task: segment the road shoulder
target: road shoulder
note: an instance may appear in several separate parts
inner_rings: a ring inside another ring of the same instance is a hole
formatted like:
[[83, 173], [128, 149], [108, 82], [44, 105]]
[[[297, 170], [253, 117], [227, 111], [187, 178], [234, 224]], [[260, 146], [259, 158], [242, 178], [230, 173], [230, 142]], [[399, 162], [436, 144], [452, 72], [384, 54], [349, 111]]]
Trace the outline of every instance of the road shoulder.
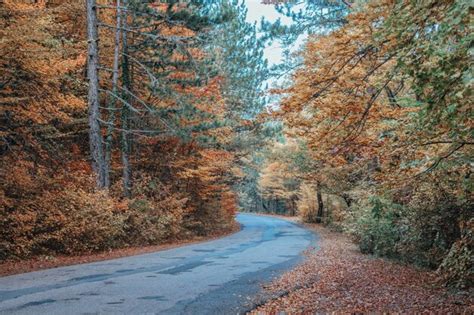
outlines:
[[453, 293], [436, 285], [436, 276], [433, 271], [421, 270], [410, 266], [406, 266], [390, 261], [361, 254], [357, 247], [347, 236], [316, 225], [306, 225], [320, 235], [320, 250], [307, 252], [304, 262], [264, 287], [269, 297], [264, 303], [251, 312], [255, 314], [284, 312], [289, 313], [322, 313], [397, 312], [417, 313], [421, 312], [452, 313], [473, 313], [474, 298], [467, 293]]

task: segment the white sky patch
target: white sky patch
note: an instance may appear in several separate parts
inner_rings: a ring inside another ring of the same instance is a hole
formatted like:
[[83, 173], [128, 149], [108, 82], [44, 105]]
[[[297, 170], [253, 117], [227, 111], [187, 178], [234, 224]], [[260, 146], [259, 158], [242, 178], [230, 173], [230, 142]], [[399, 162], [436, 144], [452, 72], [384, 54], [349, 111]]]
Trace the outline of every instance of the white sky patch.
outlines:
[[[250, 23], [257, 23], [258, 28], [263, 17], [266, 21], [275, 22], [279, 17], [283, 25], [284, 24], [288, 25], [292, 23], [292, 19], [281, 14], [276, 10], [274, 5], [266, 5], [261, 3], [261, 0], [244, 0], [248, 9], [246, 21]], [[284, 62], [283, 57], [283, 49], [278, 41], [276, 41], [264, 49], [264, 55], [268, 60], [270, 66], [272, 66]], [[287, 76], [282, 76], [278, 78], [269, 78], [266, 82], [270, 88], [284, 85]], [[274, 95], [268, 100], [269, 102], [266, 106], [268, 111], [274, 110], [279, 107], [279, 96]], [[299, 49], [304, 42], [307, 36], [303, 35], [298, 38], [293, 47], [289, 51], [294, 52]]]
[[[274, 5], [266, 5], [261, 3], [261, 0], [245, 0], [246, 4], [248, 8], [247, 21], [251, 23], [257, 22], [258, 27], [263, 16], [267, 21], [275, 22], [279, 17], [283, 24], [291, 24], [291, 19], [285, 16], [278, 13], [275, 9]], [[271, 65], [273, 65], [281, 62], [283, 50], [278, 43], [273, 43], [272, 45], [266, 48], [264, 52], [266, 57]]]

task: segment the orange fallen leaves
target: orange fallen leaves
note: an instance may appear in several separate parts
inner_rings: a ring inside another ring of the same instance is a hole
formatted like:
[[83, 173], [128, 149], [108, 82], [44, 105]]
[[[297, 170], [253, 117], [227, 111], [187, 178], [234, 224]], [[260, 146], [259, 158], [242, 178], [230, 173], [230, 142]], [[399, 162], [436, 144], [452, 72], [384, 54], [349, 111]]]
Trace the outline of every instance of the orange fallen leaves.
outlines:
[[334, 232], [322, 227], [312, 225], [311, 228], [315, 230], [321, 237], [317, 245], [321, 248], [308, 250], [306, 261], [264, 288], [271, 294], [286, 293], [251, 312], [253, 314], [274, 314], [281, 312], [296, 314], [335, 313], [407, 313], [472, 314], [474, 310], [474, 297], [466, 293], [453, 293], [436, 285], [434, 272], [422, 270], [362, 254], [347, 236]]

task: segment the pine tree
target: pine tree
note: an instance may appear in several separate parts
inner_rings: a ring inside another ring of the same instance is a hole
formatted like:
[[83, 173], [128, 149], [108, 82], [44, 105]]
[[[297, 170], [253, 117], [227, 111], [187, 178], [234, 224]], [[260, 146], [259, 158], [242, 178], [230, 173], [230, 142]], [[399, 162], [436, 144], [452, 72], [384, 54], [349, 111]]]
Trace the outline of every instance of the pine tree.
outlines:
[[256, 211], [262, 208], [262, 198], [257, 190], [258, 174], [257, 168], [258, 160], [258, 151], [263, 147], [265, 142], [273, 136], [272, 127], [261, 123], [257, 117], [266, 111], [267, 100], [265, 96], [267, 87], [266, 82], [269, 76], [268, 62], [264, 55], [265, 44], [258, 32], [256, 25], [246, 21], [247, 9], [244, 1], [234, 0], [221, 0], [217, 9], [226, 20], [222, 23], [212, 32], [213, 38], [209, 49], [213, 55], [215, 69], [224, 78], [221, 87], [222, 95], [225, 101], [227, 110], [226, 117], [226, 122], [235, 132], [233, 140], [228, 144], [227, 149], [235, 153], [238, 158], [239, 166], [244, 175], [234, 187], [239, 193], [241, 206], [247, 210], [252, 210]]
[[[201, 111], [195, 106], [196, 100], [190, 89], [207, 84], [209, 77], [209, 69], [205, 66], [206, 60], [200, 50], [205, 42], [205, 33], [218, 21], [204, 15], [206, 7], [199, 1], [180, 2], [174, 1], [164, 4], [151, 3], [144, 1], [131, 0], [122, 2], [122, 6], [117, 5], [117, 26], [99, 22], [100, 27], [121, 33], [120, 65], [121, 79], [118, 85], [116, 76], [117, 63], [114, 57], [112, 82], [105, 81], [103, 90], [110, 100], [106, 109], [109, 118], [107, 122], [100, 120], [107, 128], [105, 152], [107, 186], [110, 182], [109, 177], [111, 158], [113, 131], [118, 131], [120, 135], [120, 148], [122, 160], [124, 195], [131, 196], [131, 172], [133, 156], [133, 135], [139, 136], [176, 135], [182, 138], [190, 138], [190, 133], [195, 131], [197, 127], [183, 125], [183, 119], [190, 120], [209, 117], [207, 113]], [[115, 102], [120, 103], [120, 125], [115, 122]], [[118, 49], [120, 43], [116, 40], [114, 48]], [[113, 7], [103, 6], [104, 10]]]

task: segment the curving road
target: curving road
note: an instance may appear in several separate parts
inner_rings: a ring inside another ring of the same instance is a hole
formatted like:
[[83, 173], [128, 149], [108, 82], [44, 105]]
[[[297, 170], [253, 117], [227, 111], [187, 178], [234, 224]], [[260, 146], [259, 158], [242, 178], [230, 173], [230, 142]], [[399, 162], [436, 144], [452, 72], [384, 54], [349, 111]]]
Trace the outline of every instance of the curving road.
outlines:
[[315, 237], [312, 233], [296, 225], [277, 218], [247, 214], [240, 214], [236, 217], [242, 225], [241, 231], [225, 238], [207, 242], [154, 253], [40, 271], [0, 278], [0, 314], [132, 314], [235, 314], [245, 312], [253, 303], [262, 283], [267, 281], [299, 261], [301, 252], [313, 242]]

